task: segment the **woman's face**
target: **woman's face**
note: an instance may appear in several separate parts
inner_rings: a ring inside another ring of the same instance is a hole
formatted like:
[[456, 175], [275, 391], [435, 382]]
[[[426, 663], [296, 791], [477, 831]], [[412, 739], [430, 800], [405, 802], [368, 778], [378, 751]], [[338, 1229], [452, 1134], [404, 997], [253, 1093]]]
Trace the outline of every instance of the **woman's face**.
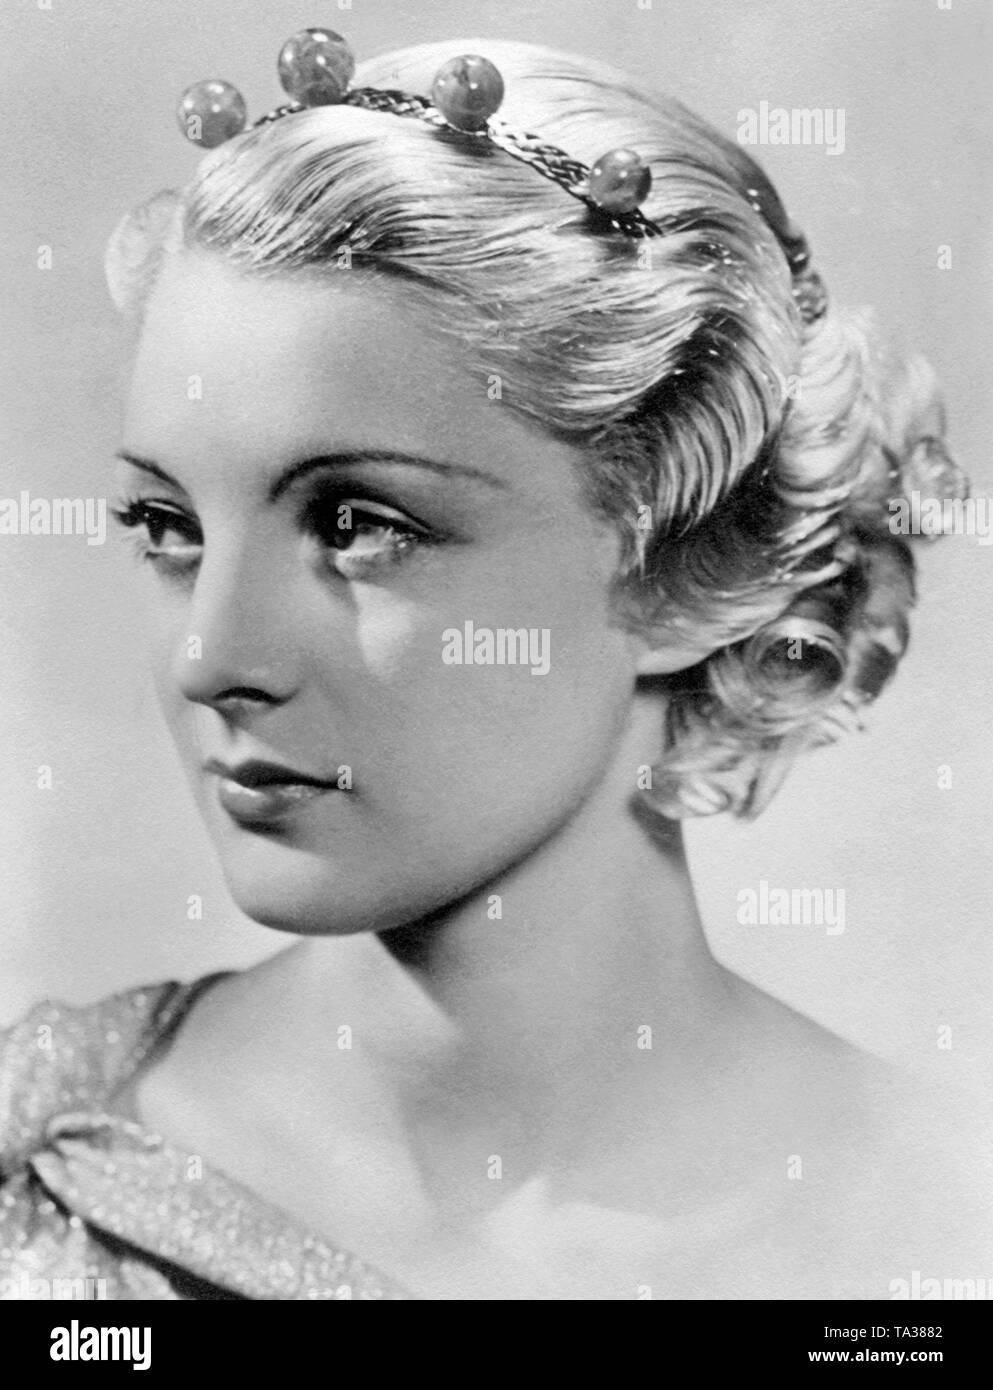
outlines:
[[[150, 300], [129, 388], [121, 466], [121, 504], [146, 561], [160, 698], [236, 902], [256, 921], [299, 933], [381, 929], [411, 921], [481, 887], [564, 826], [600, 783], [626, 725], [634, 687], [635, 640], [612, 623], [608, 589], [619, 558], [619, 539], [581, 503], [574, 451], [523, 421], [495, 388], [473, 378], [399, 281], [373, 282], [358, 273], [244, 277], [214, 255], [184, 252], [167, 262]], [[247, 764], [280, 764], [284, 783], [260, 788], [258, 771]], [[294, 774], [330, 785], [292, 786]]]

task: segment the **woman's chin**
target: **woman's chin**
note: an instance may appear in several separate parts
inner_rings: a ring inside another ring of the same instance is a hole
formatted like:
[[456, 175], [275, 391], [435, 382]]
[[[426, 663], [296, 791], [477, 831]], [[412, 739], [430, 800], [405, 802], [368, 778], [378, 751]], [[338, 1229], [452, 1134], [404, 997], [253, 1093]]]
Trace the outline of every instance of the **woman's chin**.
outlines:
[[297, 935], [344, 935], [387, 930], [404, 924], [410, 917], [409, 901], [398, 893], [393, 900], [382, 890], [387, 876], [376, 872], [368, 859], [359, 865], [340, 859], [281, 846], [267, 846], [263, 844], [249, 847], [227, 844], [218, 847], [221, 870], [231, 898], [244, 915], [266, 928]]
[[354, 911], [337, 901], [333, 892], [317, 897], [302, 885], [284, 888], [271, 884], [247, 884], [225, 875], [231, 897], [243, 915], [262, 926], [288, 934], [304, 936], [342, 936], [381, 929], [375, 908], [371, 906], [365, 911]]

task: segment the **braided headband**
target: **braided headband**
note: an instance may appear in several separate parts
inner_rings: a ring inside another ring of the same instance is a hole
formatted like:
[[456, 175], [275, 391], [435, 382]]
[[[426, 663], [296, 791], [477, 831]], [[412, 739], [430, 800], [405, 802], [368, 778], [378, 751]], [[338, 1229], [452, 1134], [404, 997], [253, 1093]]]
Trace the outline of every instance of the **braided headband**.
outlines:
[[[511, 129], [505, 122], [491, 120], [504, 99], [504, 84], [498, 69], [484, 57], [463, 54], [446, 62], [433, 80], [430, 99], [397, 90], [350, 86], [356, 63], [345, 39], [324, 28], [307, 28], [292, 36], [281, 48], [277, 65], [281, 85], [291, 100], [253, 122], [255, 128], [314, 106], [345, 105], [417, 118], [437, 128], [452, 130], [500, 148], [591, 208], [603, 228], [634, 238], [650, 238], [688, 229], [695, 219], [692, 215], [652, 221], [639, 212], [651, 189], [652, 173], [636, 152], [624, 148], [608, 151], [590, 168], [536, 136]], [[177, 112], [183, 135], [199, 146], [212, 149], [245, 130], [248, 110], [240, 92], [228, 82], [208, 78], [186, 89]], [[759, 189], [747, 189], [750, 205], [769, 225], [785, 254], [793, 276], [793, 293], [802, 321], [816, 322], [826, 311], [826, 294], [819, 276], [810, 267], [810, 252], [804, 236], [791, 226], [781, 227], [764, 204]]]

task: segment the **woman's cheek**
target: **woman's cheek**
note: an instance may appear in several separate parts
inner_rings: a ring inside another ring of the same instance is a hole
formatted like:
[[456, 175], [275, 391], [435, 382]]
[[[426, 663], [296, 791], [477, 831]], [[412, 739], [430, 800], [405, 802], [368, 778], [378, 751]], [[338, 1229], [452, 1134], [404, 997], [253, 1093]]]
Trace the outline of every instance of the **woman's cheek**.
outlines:
[[434, 647], [434, 621], [431, 613], [413, 602], [403, 600], [392, 590], [371, 585], [355, 585], [351, 595], [355, 652], [360, 672], [379, 683], [396, 683], [418, 671], [425, 671], [431, 666]]

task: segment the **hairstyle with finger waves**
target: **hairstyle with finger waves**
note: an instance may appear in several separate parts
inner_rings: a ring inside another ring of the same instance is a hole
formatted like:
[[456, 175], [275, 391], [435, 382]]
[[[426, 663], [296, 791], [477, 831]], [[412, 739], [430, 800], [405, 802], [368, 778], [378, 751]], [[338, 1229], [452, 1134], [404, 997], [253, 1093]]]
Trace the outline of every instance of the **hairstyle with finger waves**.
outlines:
[[671, 99], [643, 91], [624, 75], [595, 62], [526, 44], [459, 40], [397, 51], [359, 65], [360, 82], [426, 93], [440, 64], [455, 53], [480, 50], [497, 64], [508, 85], [501, 116], [591, 165], [604, 148], [633, 147], [652, 168], [653, 188], [641, 211], [654, 220], [679, 215], [680, 230], [646, 242], [595, 229], [585, 208], [486, 142], [397, 117], [346, 106], [313, 108], [244, 132], [206, 155], [183, 191], [158, 194], [120, 223], [107, 250], [107, 275], [116, 304], [137, 320], [164, 256], [182, 247], [210, 250], [250, 274], [366, 272], [400, 277], [434, 309], [440, 333], [454, 335], [472, 371], [501, 381], [501, 400], [581, 450], [589, 506], [618, 527], [624, 542], [615, 595], [620, 620], [659, 641], [687, 640], [708, 656], [665, 680], [664, 749], [648, 798], [663, 815], [758, 814], [798, 753], [859, 725], [861, 709], [879, 693], [906, 647], [915, 573], [908, 539], [890, 533], [889, 500], [912, 492], [964, 497], [965, 479], [944, 450], [942, 410], [929, 367], [884, 347], [869, 315], [831, 308], [813, 324], [801, 321], [781, 240], [789, 224], [771, 184], [750, 156]]

